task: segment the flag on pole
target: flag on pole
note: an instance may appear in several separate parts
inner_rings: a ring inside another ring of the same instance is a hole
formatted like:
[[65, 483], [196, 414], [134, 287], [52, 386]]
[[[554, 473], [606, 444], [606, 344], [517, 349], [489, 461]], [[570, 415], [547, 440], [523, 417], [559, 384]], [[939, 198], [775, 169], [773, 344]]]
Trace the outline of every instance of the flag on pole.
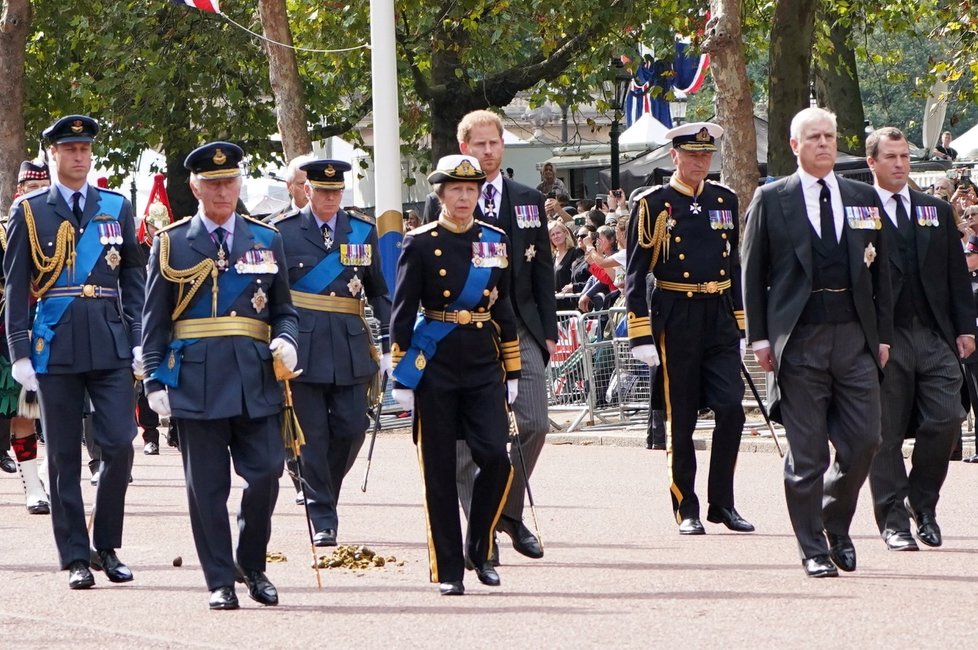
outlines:
[[175, 4], [186, 5], [197, 9], [201, 11], [209, 12], [219, 14], [221, 13], [219, 6], [219, 0], [171, 0], [171, 2]]

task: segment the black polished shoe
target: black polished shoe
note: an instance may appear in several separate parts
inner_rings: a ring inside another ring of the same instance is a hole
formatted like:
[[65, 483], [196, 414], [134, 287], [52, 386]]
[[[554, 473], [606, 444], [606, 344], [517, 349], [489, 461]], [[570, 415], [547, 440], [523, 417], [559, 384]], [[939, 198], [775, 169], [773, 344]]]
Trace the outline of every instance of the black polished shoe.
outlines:
[[910, 532], [908, 531], [896, 531], [887, 529], [883, 531], [883, 538], [888, 550], [893, 551], [918, 551], [919, 549]]
[[725, 508], [711, 505], [708, 509], [707, 520], [712, 523], [722, 523], [729, 529], [736, 532], [753, 532], [756, 528], [744, 519], [739, 514], [733, 507]]
[[4, 452], [0, 452], [0, 470], [7, 473], [17, 473], [17, 467], [15, 461], [10, 457], [8, 453]]
[[917, 512], [912, 508], [908, 498], [905, 498], [904, 504], [910, 516], [916, 524], [917, 528], [915, 532], [918, 539], [927, 546], [938, 547], [942, 546], [942, 536], [940, 528], [933, 513], [925, 512]]
[[833, 534], [826, 531], [826, 537], [828, 541], [831, 559], [839, 569], [848, 572], [856, 571], [856, 552], [850, 536]]
[[317, 532], [314, 537], [314, 546], [319, 547], [333, 547], [337, 546], [337, 532], [333, 529], [326, 529]]
[[439, 583], [439, 593], [443, 596], [459, 596], [464, 594], [464, 586], [462, 581], [448, 581]]
[[497, 572], [488, 560], [481, 565], [474, 565], [474, 569], [478, 579], [481, 583], [490, 586], [499, 586], [501, 583], [500, 578]]
[[963, 462], [968, 463], [978, 463], [978, 453], [975, 454], [967, 457], [962, 458]]
[[144, 455], [159, 455], [159, 447], [157, 443], [153, 442], [149, 442], [145, 444], [143, 451]]
[[689, 517], [684, 519], [683, 519], [679, 526], [679, 531], [680, 535], [705, 535], [705, 530], [703, 525], [698, 517]]
[[497, 530], [507, 533], [511, 537], [513, 548], [523, 555], [535, 559], [543, 558], [544, 552], [537, 538], [522, 522], [502, 514], [496, 526]]
[[279, 600], [277, 590], [262, 571], [246, 569], [236, 565], [236, 581], [247, 585], [250, 597], [257, 602], [263, 605], [274, 606], [279, 604]]
[[133, 580], [133, 575], [130, 569], [119, 560], [114, 550], [110, 549], [106, 550], [92, 550], [90, 560], [90, 566], [94, 569], [105, 573], [110, 582], [117, 583], [128, 582]]
[[46, 500], [41, 500], [37, 502], [26, 506], [28, 513], [34, 515], [50, 514], [50, 505]]
[[807, 576], [815, 578], [834, 577], [838, 577], [838, 572], [836, 567], [830, 559], [828, 555], [817, 555], [803, 560], [802, 563]]
[[88, 566], [81, 560], [76, 560], [68, 566], [69, 573], [68, 582], [69, 588], [73, 590], [87, 589], [91, 587], [95, 584], [94, 578]]
[[233, 585], [225, 587], [220, 587], [212, 591], [209, 598], [209, 608], [212, 610], [233, 610], [239, 608], [239, 602], [235, 593]]

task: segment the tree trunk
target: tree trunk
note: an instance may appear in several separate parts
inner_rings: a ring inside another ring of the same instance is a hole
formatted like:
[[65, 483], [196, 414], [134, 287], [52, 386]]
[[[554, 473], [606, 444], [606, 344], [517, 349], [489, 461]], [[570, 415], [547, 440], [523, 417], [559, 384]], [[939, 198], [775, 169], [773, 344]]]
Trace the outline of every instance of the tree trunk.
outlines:
[[[286, 47], [265, 42], [264, 47], [268, 56], [268, 66], [269, 78], [275, 99], [278, 129], [281, 136], [284, 154], [287, 160], [312, 152], [312, 145], [308, 130], [304, 96], [294, 50], [290, 47]], [[291, 46], [293, 41], [289, 25], [285, 0], [259, 0], [259, 12], [265, 37], [273, 41]]]
[[778, 0], [771, 30], [769, 56], [769, 119], [768, 174], [774, 176], [782, 176], [792, 173], [798, 165], [789, 145], [790, 122], [796, 113], [809, 106], [811, 66], [811, 55], [814, 39], [814, 30], [817, 0]]
[[[815, 67], [815, 90], [819, 104], [834, 112], [837, 116], [839, 143], [840, 150], [855, 156], [865, 156], [865, 133], [864, 112], [856, 66], [855, 53], [850, 41], [851, 27], [835, 23], [830, 30], [831, 50], [825, 54]], [[832, 15], [826, 15], [824, 19], [832, 21], [836, 19]]]
[[711, 70], [716, 89], [716, 120], [724, 129], [723, 143], [721, 155], [721, 181], [732, 188], [737, 195], [741, 213], [740, 218], [748, 205], [758, 184], [757, 148], [750, 80], [747, 76], [746, 63], [741, 42], [742, 35], [741, 18], [741, 0], [711, 0], [711, 18], [708, 24], [703, 49], [711, 55]]
[[0, 18], [0, 77], [3, 81], [4, 89], [0, 96], [0, 119], [3, 123], [0, 127], [0, 209], [5, 217], [15, 191], [19, 166], [25, 156], [25, 129], [23, 109], [24, 95], [24, 68], [26, 43], [31, 21], [31, 9], [29, 0], [5, 0]]

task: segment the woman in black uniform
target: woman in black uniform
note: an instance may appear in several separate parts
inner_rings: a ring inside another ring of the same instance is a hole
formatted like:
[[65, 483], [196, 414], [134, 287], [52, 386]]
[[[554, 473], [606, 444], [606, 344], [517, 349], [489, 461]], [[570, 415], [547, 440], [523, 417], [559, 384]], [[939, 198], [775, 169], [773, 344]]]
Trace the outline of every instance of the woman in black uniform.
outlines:
[[[412, 231], [404, 239], [398, 266], [390, 330], [395, 399], [407, 410], [414, 410], [414, 433], [424, 488], [429, 550], [430, 577], [443, 595], [462, 595], [465, 560], [470, 560], [481, 583], [497, 587], [500, 578], [489, 561], [494, 530], [511, 482], [512, 470], [506, 448], [509, 429], [507, 407], [516, 397], [520, 363], [516, 321], [508, 294], [510, 285], [509, 242], [504, 231], [473, 219], [485, 177], [475, 157], [456, 155], [443, 158], [428, 179], [442, 205], [439, 220]], [[465, 439], [479, 468], [468, 523], [468, 544], [463, 553], [456, 483], [456, 440]]]

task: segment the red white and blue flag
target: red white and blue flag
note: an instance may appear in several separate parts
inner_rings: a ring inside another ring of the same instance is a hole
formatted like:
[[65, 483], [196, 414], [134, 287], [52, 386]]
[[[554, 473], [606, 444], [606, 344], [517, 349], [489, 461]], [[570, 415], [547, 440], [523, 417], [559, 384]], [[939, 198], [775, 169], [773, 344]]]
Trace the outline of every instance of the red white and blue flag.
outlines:
[[219, 0], [171, 0], [171, 2], [175, 4], [186, 5], [202, 11], [220, 14]]

